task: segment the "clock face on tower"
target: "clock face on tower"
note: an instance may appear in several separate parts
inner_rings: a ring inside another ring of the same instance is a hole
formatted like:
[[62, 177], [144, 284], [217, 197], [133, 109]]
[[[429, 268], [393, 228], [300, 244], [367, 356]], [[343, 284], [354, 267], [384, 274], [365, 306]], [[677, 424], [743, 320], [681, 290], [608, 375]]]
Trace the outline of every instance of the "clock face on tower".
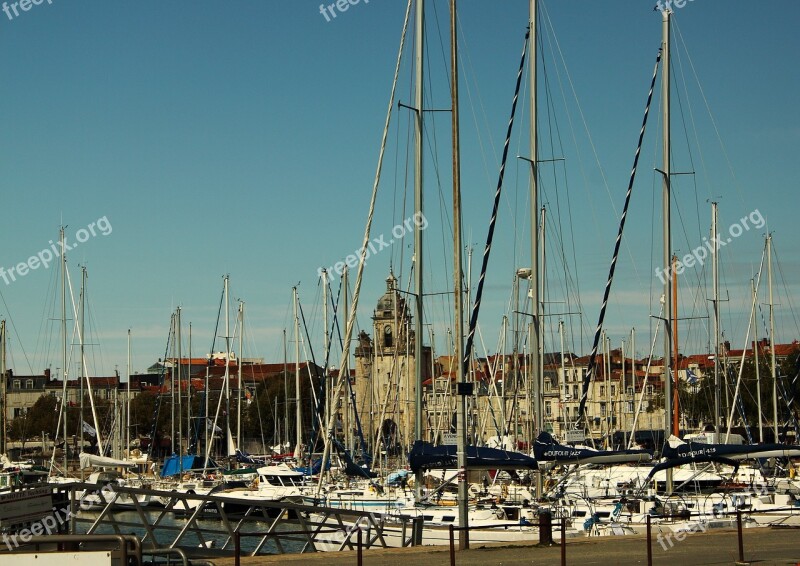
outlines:
[[391, 325], [385, 325], [384, 328], [384, 346], [387, 347], [392, 347], [393, 343], [392, 342], [392, 329]]

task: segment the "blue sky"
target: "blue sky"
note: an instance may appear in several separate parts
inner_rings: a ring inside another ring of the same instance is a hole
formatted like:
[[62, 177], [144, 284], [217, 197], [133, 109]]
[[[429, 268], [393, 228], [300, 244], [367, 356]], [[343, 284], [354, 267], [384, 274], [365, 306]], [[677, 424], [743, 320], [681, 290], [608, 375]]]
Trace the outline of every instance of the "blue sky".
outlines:
[[[113, 230], [88, 238], [67, 256], [77, 298], [81, 265], [88, 267], [88, 341], [93, 374], [125, 371], [126, 329], [132, 328], [135, 371], [142, 371], [164, 353], [171, 310], [182, 305], [184, 323], [192, 322], [193, 350], [198, 356], [211, 346], [224, 273], [231, 276], [231, 297], [246, 302], [245, 355], [282, 360], [281, 329], [291, 326], [291, 289], [297, 282], [317, 358], [321, 357], [321, 317], [317, 268], [345, 259], [361, 242], [405, 8], [402, 0], [364, 0], [326, 22], [318, 2], [299, 0], [148, 2], [48, 0], [12, 18], [0, 12], [0, 211], [0, 265], [7, 270], [50, 246], [62, 222], [72, 243], [80, 230], [104, 217]], [[722, 231], [757, 209], [773, 232], [781, 271], [776, 277], [778, 340], [787, 342], [800, 334], [793, 306], [800, 268], [794, 163], [800, 140], [796, 22], [800, 5], [791, 1], [752, 2], [696, 0], [675, 11], [673, 82], [673, 171], [696, 173], [675, 178], [675, 247], [682, 255], [699, 245], [709, 229], [709, 199], [719, 200]], [[601, 2], [545, 1], [542, 50], [547, 78], [540, 81], [540, 158], [563, 157], [565, 161], [542, 167], [543, 196], [548, 208], [548, 350], [558, 350], [553, 331], [557, 313], [583, 311], [583, 320], [566, 315], [569, 348], [585, 353], [595, 325], [660, 35], [661, 19], [650, 0]], [[473, 246], [475, 267], [482, 252], [527, 17], [527, 1], [460, 1], [462, 164], [465, 242]], [[636, 326], [638, 355], [645, 355], [660, 290], [653, 270], [660, 262], [660, 183], [652, 168], [660, 166], [660, 101], [655, 98], [606, 324], [615, 347]], [[527, 167], [515, 155], [527, 155], [527, 93], [519, 107], [481, 322], [486, 350], [495, 351], [503, 314], [509, 313], [513, 271], [530, 263]], [[59, 368], [57, 270], [51, 265], [0, 285], [0, 315], [9, 321], [10, 365], [19, 374]], [[452, 281], [450, 191], [449, 114], [429, 114], [426, 157], [426, 290], [446, 293]], [[409, 111], [394, 108], [373, 236], [385, 235], [411, 215]], [[746, 231], [723, 249], [723, 328], [734, 344], [744, 341], [749, 281], [758, 266], [766, 227]], [[428, 11], [428, 108], [448, 108], [446, 2], [430, 0]], [[405, 238], [369, 259], [358, 324], [366, 329], [390, 265], [407, 286], [412, 240]], [[697, 287], [709, 278], [708, 264], [681, 279], [681, 316], [705, 317], [708, 290]], [[451, 303], [437, 295], [428, 306], [438, 354], [445, 354]], [[707, 342], [707, 321], [697, 317], [682, 328], [681, 348], [698, 352]], [[413, 102], [411, 57], [405, 58], [397, 96], [404, 104]], [[565, 302], [564, 272], [579, 285], [580, 301]], [[563, 248], [568, 271], [557, 258]]]

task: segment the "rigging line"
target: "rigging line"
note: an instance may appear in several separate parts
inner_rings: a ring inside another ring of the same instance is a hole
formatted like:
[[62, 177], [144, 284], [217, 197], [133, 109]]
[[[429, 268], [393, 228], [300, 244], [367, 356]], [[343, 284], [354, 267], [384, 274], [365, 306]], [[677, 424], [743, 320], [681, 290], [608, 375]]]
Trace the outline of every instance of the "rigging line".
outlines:
[[4, 296], [0, 290], [0, 295], [7, 314], [7, 318], [11, 325], [14, 335], [17, 339], [19, 346], [22, 351], [27, 364], [31, 375], [34, 373], [33, 367], [26, 351], [22, 343], [21, 337], [18, 331], [10, 310]]
[[800, 335], [800, 324], [799, 326], [795, 307], [792, 300], [792, 296], [789, 292], [788, 286], [786, 282], [786, 278], [783, 271], [782, 264], [778, 256], [778, 251], [774, 239], [772, 242], [772, 251], [775, 257], [775, 262], [777, 266], [783, 286], [784, 294], [786, 298], [792, 318], [794, 321], [797, 334]]
[[[156, 395], [152, 419], [152, 426], [150, 435], [151, 441], [149, 448], [148, 454], [152, 460], [154, 455], [154, 450], [157, 444], [156, 440], [158, 438], [158, 423], [160, 414], [160, 410], [166, 371], [166, 363], [163, 363], [159, 369], [158, 391]], [[166, 362], [172, 338], [172, 323], [170, 325], [164, 351], [164, 355], [162, 359]]]
[[509, 146], [523, 73], [525, 66], [528, 44], [530, 36], [530, 28], [525, 34], [516, 83], [512, 106], [506, 134], [491, 218], [475, 297], [469, 322], [468, 334], [461, 362], [466, 373], [472, 352], [478, 316], [480, 308], [485, 280], [498, 211], [504, 178]]
[[595, 333], [593, 345], [587, 370], [583, 383], [583, 389], [579, 406], [579, 413], [575, 422], [576, 428], [584, 416], [589, 387], [595, 370], [597, 351], [612, 283], [617, 261], [634, 182], [651, 103], [659, 65], [661, 60], [662, 51], [660, 47], [655, 64], [647, 101], [632, 168], [617, 237], [610, 267], [597, 327]]
[[614, 202], [604, 170], [601, 165], [598, 153], [593, 139], [589, 131], [588, 125], [579, 100], [563, 53], [560, 44], [554, 31], [555, 29], [550, 18], [549, 13], [546, 8], [542, 5], [543, 11], [549, 27], [553, 32], [553, 40], [560, 58], [562, 62], [569, 85], [578, 110], [599, 171], [603, 181], [603, 185], [607, 193], [611, 205], [615, 215], [617, 214]]
[[[734, 393], [733, 401], [727, 427], [726, 438], [727, 443], [731, 433], [732, 422], [737, 403], [737, 398], [739, 397], [740, 387], [742, 380], [743, 371], [747, 348], [753, 321], [756, 304], [755, 296], [752, 301], [752, 305], [749, 311], [747, 330], [745, 335], [744, 346], [742, 353], [742, 358], [739, 364], [739, 371]], [[762, 253], [762, 255], [755, 287], [759, 288], [766, 255], [766, 244]]]
[[[337, 405], [345, 380], [349, 385], [349, 363], [350, 347], [357, 311], [366, 257], [366, 252], [370, 239], [371, 228], [374, 215], [386, 144], [395, 97], [400, 66], [412, 4], [411, 0], [407, 4], [397, 60], [391, 90], [375, 175], [370, 201], [368, 215], [364, 231], [352, 303], [347, 317], [345, 329], [344, 346], [341, 359], [339, 376], [333, 398], [333, 404]], [[324, 466], [330, 453], [331, 446], [326, 436], [325, 448], [322, 460]], [[330, 435], [335, 423], [332, 415], [327, 420], [326, 432]], [[320, 481], [317, 487], [317, 498], [322, 488], [322, 479], [325, 474], [320, 474]]]
[[486, 149], [483, 142], [484, 136], [488, 139], [492, 157], [496, 155], [496, 150], [483, 99], [481, 95], [480, 84], [475, 78], [477, 76], [470, 56], [470, 52], [460, 17], [460, 13], [456, 13], [458, 20], [459, 44], [458, 53], [461, 66], [461, 70], [465, 68], [469, 69], [468, 73], [460, 73], [473, 79], [484, 127], [486, 133], [482, 134], [475, 111], [475, 105], [472, 94], [471, 83], [469, 80], [464, 80], [468, 99], [476, 134], [476, 140], [479, 146], [483, 164], [484, 173], [486, 177], [487, 184], [491, 182], [489, 167], [487, 160]]
[[[50, 276], [46, 295], [47, 299], [42, 303], [42, 313], [40, 319], [39, 332], [35, 348], [32, 355], [35, 364], [40, 355], [40, 346], [42, 350], [43, 362], [39, 363], [39, 367], [50, 367], [46, 360], [50, 359], [51, 353], [51, 349], [54, 345], [52, 339], [54, 334], [58, 339], [58, 334], [53, 331], [52, 324], [56, 321], [54, 311], [56, 307], [57, 287], [60, 269], [53, 269]], [[45, 344], [41, 344], [40, 340], [45, 340]], [[47, 316], [50, 312], [54, 316]], [[57, 355], [54, 351], [52, 355]], [[33, 373], [32, 367], [30, 372]], [[60, 322], [60, 315], [58, 319]]]
[[736, 176], [731, 160], [724, 143], [715, 119], [694, 65], [687, 45], [682, 35], [675, 19], [673, 19], [673, 25], [681, 44], [683, 44], [686, 52], [686, 56], [707, 111], [723, 154], [735, 187], [740, 200], [744, 206], [745, 200], [743, 196], [743, 192]]

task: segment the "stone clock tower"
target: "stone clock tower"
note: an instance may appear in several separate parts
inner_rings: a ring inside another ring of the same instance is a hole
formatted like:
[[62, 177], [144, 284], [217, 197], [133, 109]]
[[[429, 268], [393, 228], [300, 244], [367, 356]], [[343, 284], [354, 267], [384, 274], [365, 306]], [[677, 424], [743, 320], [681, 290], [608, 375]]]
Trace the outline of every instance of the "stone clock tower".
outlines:
[[[404, 296], [397, 288], [397, 280], [391, 272], [386, 280], [386, 291], [378, 300], [373, 316], [373, 333], [371, 338], [364, 330], [359, 335], [359, 343], [355, 350], [356, 372], [354, 387], [357, 409], [369, 445], [378, 437], [381, 451], [399, 452], [403, 446], [413, 442], [413, 428], [415, 409], [415, 371], [414, 344], [415, 338], [410, 311]], [[429, 379], [431, 372], [431, 350], [427, 346], [423, 351], [423, 381]]]

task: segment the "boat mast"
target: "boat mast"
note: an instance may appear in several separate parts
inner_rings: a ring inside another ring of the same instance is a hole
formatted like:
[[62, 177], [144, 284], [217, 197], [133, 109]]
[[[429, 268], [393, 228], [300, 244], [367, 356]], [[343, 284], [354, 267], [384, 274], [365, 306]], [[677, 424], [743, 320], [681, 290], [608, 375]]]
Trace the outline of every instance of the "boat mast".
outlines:
[[[85, 293], [86, 267], [82, 265], [81, 272], [80, 309], [80, 328], [79, 335], [80, 361], [80, 388], [79, 386], [80, 400], [79, 404], [80, 410], [80, 424], [79, 422], [80, 434], [79, 439], [80, 443], [79, 448], [82, 453], [84, 450], [84, 402], [85, 392], [84, 385], [87, 378], [86, 374], [85, 359], [84, 355], [85, 351], [84, 335], [85, 325]], [[84, 479], [84, 471], [81, 467], [81, 478]], [[99, 430], [96, 430], [96, 434], [99, 434]]]
[[[226, 404], [226, 438], [230, 438], [231, 433], [230, 410], [230, 362], [231, 352], [229, 314], [229, 277], [227, 274], [224, 278], [225, 323], [225, 341], [226, 345], [225, 360], [224, 381]], [[226, 439], [226, 451], [230, 457], [229, 443]]]
[[0, 321], [0, 405], [0, 454], [5, 454], [6, 450], [6, 437], [7, 405], [6, 394], [7, 389], [6, 368], [6, 322], [4, 319]]
[[131, 389], [130, 383], [131, 381], [131, 330], [128, 328], [127, 335], [127, 375], [126, 398], [126, 441], [126, 456], [129, 457], [130, 447], [130, 411]]
[[[69, 372], [67, 366], [67, 340], [66, 317], [66, 250], [65, 245], [64, 226], [60, 227], [60, 236], [59, 240], [61, 256], [60, 268], [61, 272], [61, 292], [62, 360], [62, 377], [63, 381], [62, 402], [62, 408], [64, 420], [64, 466], [63, 471], [65, 478], [67, 473], [68, 459], [68, 443], [67, 412], [68, 401], [67, 396], [68, 393], [67, 384]], [[82, 423], [78, 425], [82, 430]]]
[[176, 367], [177, 371], [173, 374], [177, 376], [177, 389], [176, 393], [178, 402], [177, 415], [178, 432], [177, 433], [177, 454], [179, 458], [181, 472], [183, 471], [182, 466], [183, 461], [182, 457], [183, 453], [183, 436], [182, 417], [183, 413], [182, 406], [182, 389], [181, 385], [182, 379], [182, 352], [181, 347], [182, 343], [181, 330], [181, 307], [178, 305], [176, 313], [176, 346], [177, 362]]
[[626, 367], [626, 357], [625, 340], [624, 337], [621, 341], [621, 346], [620, 350], [621, 354], [621, 382], [620, 382], [615, 401], [618, 402], [618, 426], [623, 432], [623, 444], [627, 444], [626, 439], [627, 430], [626, 423], [623, 422], [625, 413], [624, 401], [627, 388]]
[[324, 413], [326, 420], [331, 413], [331, 386], [328, 366], [330, 345], [330, 340], [328, 324], [328, 286], [327, 271], [323, 269], [321, 275], [322, 282], [323, 316], [323, 373], [325, 382], [325, 404]]
[[[559, 329], [560, 349], [561, 373], [561, 379], [557, 383], [558, 399], [563, 398], [564, 394], [561, 393], [567, 381], [566, 376], [566, 369], [564, 347], [564, 324], [563, 320], [559, 320], [558, 331]], [[566, 416], [559, 410], [557, 414], [562, 418]], [[567, 421], [566, 417], [564, 421], [565, 425]]]
[[776, 353], [775, 354], [776, 343], [774, 325], [773, 279], [772, 278], [772, 235], [768, 234], [766, 243], [767, 247], [768, 269], [769, 301], [770, 342], [771, 364], [771, 371], [773, 388], [772, 392], [773, 402], [773, 422], [774, 442], [778, 443], [778, 411]]
[[[715, 442], [719, 443], [720, 425], [720, 388], [719, 371], [720, 367], [719, 360], [719, 347], [720, 343], [719, 330], [719, 300], [718, 247], [716, 244], [712, 246], [712, 262], [714, 329], [714, 420]], [[712, 201], [712, 214], [711, 235], [712, 241], [716, 241], [718, 216], [718, 203]]]
[[[170, 447], [174, 455], [175, 452], [175, 403], [173, 403], [175, 391], [175, 378], [176, 374], [174, 362], [173, 363], [170, 380], [170, 434]], [[171, 334], [171, 353], [174, 358], [176, 354], [176, 313], [171, 313], [171, 326], [170, 330]]]
[[284, 448], [288, 448], [289, 444], [289, 416], [288, 405], [289, 401], [288, 390], [288, 374], [287, 351], [287, 343], [286, 330], [284, 327], [283, 332], [283, 369], [284, 391], [284, 441], [281, 451], [282, 454]]
[[[538, 140], [537, 93], [538, 89], [537, 70], [537, 45], [538, 37], [536, 20], [537, 16], [538, 0], [530, 0], [529, 10], [530, 26], [529, 88], [530, 94], [530, 147], [531, 173], [530, 177], [531, 245], [531, 279], [530, 286], [532, 313], [532, 338], [530, 344], [530, 362], [531, 388], [533, 396], [534, 425], [536, 435], [542, 430], [542, 423], [540, 385], [540, 328], [539, 245], [538, 172]], [[537, 496], [541, 496], [541, 474], [537, 474]]]
[[194, 454], [197, 454], [197, 441], [192, 430], [192, 410], [191, 395], [192, 357], [192, 322], [189, 323], [188, 348], [187, 387], [187, 433], [192, 435], [192, 440], [189, 445], [194, 444], [195, 447]]
[[[425, 23], [424, 12], [425, 0], [416, 0], [415, 11], [415, 148], [415, 178], [414, 183], [415, 215], [419, 219], [424, 218], [423, 193], [423, 157], [424, 71], [424, 27]], [[415, 407], [414, 438], [420, 441], [423, 437], [422, 396], [423, 338], [424, 334], [423, 317], [423, 239], [422, 222], [416, 222], [414, 234], [414, 276], [415, 298], [415, 338], [414, 343], [415, 377], [414, 383], [415, 395]], [[421, 470], [415, 473], [415, 498], [418, 502], [421, 497], [423, 476]]]
[[680, 420], [679, 387], [679, 378], [678, 325], [678, 279], [677, 268], [678, 260], [677, 255], [673, 255], [671, 264], [673, 281], [672, 288], [672, 317], [673, 337], [672, 341], [673, 361], [674, 366], [672, 380], [673, 378], [673, 413], [672, 432], [674, 436], [679, 437]]
[[[761, 380], [759, 364], [758, 349], [758, 324], [756, 319], [755, 310], [753, 310], [752, 318], [752, 322], [756, 330], [753, 350], [754, 358], [754, 363], [756, 378], [757, 409], [759, 434], [759, 443], [764, 443], [763, 430], [762, 405], [761, 392]], [[754, 279], [751, 279], [752, 294], [753, 302], [757, 305], [757, 291]]]
[[[356, 407], [351, 404], [352, 396], [350, 393], [352, 385], [348, 385], [348, 393], [344, 402], [343, 406], [346, 448], [353, 454], [354, 450], [353, 428], [351, 424], [351, 407], [355, 414]], [[347, 317], [348, 309], [348, 269], [346, 265], [343, 270], [341, 282], [342, 294], [342, 311]], [[344, 368], [339, 367], [340, 379], [347, 379], [349, 384], [349, 375], [340, 375]], [[407, 332], [407, 338], [409, 333]]]
[[[671, 12], [668, 8], [662, 11], [662, 54], [664, 63], [662, 77], [663, 137], [662, 159], [663, 241], [663, 264], [667, 269], [670, 265], [672, 255], [671, 248], [671, 176], [670, 102], [670, 28]], [[664, 361], [665, 439], [672, 433], [673, 409], [671, 369], [672, 369], [671, 348], [672, 334], [670, 330], [672, 307], [672, 277], [666, 277], [663, 291], [665, 320], [666, 324], [664, 335]], [[671, 493], [673, 486], [672, 469], [667, 469], [666, 488], [667, 493]]]
[[[459, 124], [457, 17], [456, 12], [457, 0], [451, 0], [450, 5], [451, 84], [452, 164], [454, 241], [453, 245], [454, 259], [454, 309], [455, 313], [454, 352], [456, 361], [458, 398], [457, 403], [457, 463], [459, 468], [458, 485], [459, 527], [459, 548], [468, 548], [468, 490], [466, 449], [467, 445], [466, 400], [472, 393], [472, 384], [465, 382], [465, 376], [470, 360], [463, 360], [463, 341], [464, 335], [463, 318], [462, 253], [461, 228], [460, 143]], [[421, 367], [421, 359], [417, 359], [417, 365]]]
[[240, 300], [239, 305], [239, 349], [237, 363], [237, 434], [236, 436], [237, 448], [241, 449], [242, 444], [241, 437], [241, 408], [242, 400], [243, 378], [243, 344], [244, 322], [244, 302]]
[[293, 297], [295, 328], [295, 398], [296, 420], [296, 445], [294, 455], [296, 459], [300, 458], [302, 451], [302, 414], [300, 392], [301, 383], [300, 378], [300, 363], [299, 340], [298, 294], [296, 285], [293, 289]]

